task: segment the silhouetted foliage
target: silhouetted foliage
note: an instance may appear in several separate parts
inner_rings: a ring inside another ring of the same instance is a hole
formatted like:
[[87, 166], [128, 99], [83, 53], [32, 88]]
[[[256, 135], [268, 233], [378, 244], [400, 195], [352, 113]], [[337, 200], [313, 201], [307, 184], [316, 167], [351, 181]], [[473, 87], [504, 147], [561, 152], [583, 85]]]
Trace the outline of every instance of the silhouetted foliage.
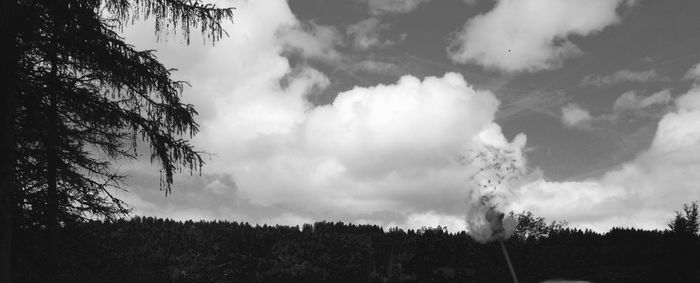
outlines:
[[[10, 25], [3, 21], [3, 38], [10, 40], [11, 54], [16, 61], [5, 77], [13, 88], [3, 95], [12, 96], [9, 106], [3, 104], [3, 110], [13, 114], [3, 118], [3, 134], [3, 144], [0, 155], [9, 157], [8, 164], [2, 163], [2, 231], [11, 231], [13, 227], [40, 227], [46, 230], [46, 254], [47, 281], [52, 281], [56, 276], [53, 250], [59, 240], [55, 232], [60, 225], [83, 221], [87, 218], [111, 218], [127, 212], [127, 207], [109, 191], [120, 188], [123, 177], [112, 165], [115, 160], [137, 158], [137, 143], [151, 148], [151, 160], [161, 166], [161, 188], [169, 194], [174, 173], [184, 170], [197, 171], [203, 164], [202, 155], [187, 141], [199, 130], [194, 118], [197, 113], [192, 105], [182, 103], [180, 96], [186, 83], [173, 80], [172, 71], [157, 60], [152, 50], [137, 50], [118, 35], [117, 30], [139, 18], [153, 18], [157, 35], [167, 31], [181, 31], [189, 44], [191, 28], [199, 28], [207, 41], [216, 42], [224, 35], [221, 22], [232, 17], [232, 11], [190, 0], [91, 0], [85, 1], [72, 0], [68, 1], [2, 1], [12, 2], [14, 22]], [[9, 254], [11, 249], [11, 235], [3, 233], [1, 254]], [[2, 266], [2, 277], [6, 279], [8, 271]], [[14, 216], [14, 221], [7, 220], [8, 215]]]
[[151, 160], [160, 163], [162, 170], [161, 187], [169, 192], [174, 172], [184, 169], [197, 170], [202, 164], [202, 157], [183, 137], [192, 137], [198, 130], [193, 106], [181, 102], [180, 95], [186, 83], [172, 79], [172, 71], [157, 60], [152, 50], [140, 51], [125, 42], [114, 30], [140, 16], [156, 18], [156, 31], [161, 32], [166, 28], [181, 28], [189, 41], [189, 28], [199, 25], [212, 41], [219, 39], [223, 32], [220, 23], [221, 19], [232, 16], [229, 9], [220, 9], [193, 1], [61, 1], [52, 5], [36, 2], [22, 6], [25, 14], [31, 15], [20, 33], [24, 52], [19, 71], [21, 75], [16, 127], [19, 131], [17, 146], [21, 156], [18, 161], [17, 182], [23, 195], [38, 191], [49, 182], [46, 171], [52, 169], [45, 164], [50, 157], [46, 152], [50, 142], [54, 146], [59, 190], [65, 199], [60, 207], [70, 215], [109, 217], [124, 210], [121, 202], [108, 193], [107, 188], [118, 186], [122, 177], [112, 167], [111, 161], [126, 158], [135, 158], [137, 144], [142, 142], [151, 146]]
[[523, 241], [532, 241], [541, 239], [547, 237], [556, 232], [563, 230], [568, 224], [564, 221], [553, 221], [548, 224], [543, 217], [537, 217], [532, 214], [532, 212], [526, 211], [517, 214], [511, 211], [507, 216], [513, 218], [518, 222], [515, 231], [511, 237]]
[[[443, 228], [426, 228], [417, 230], [385, 229], [377, 226], [345, 224], [338, 222], [319, 222], [302, 226], [255, 226], [245, 223], [214, 221], [184, 222], [146, 217], [138, 217], [128, 220], [123, 219], [75, 223], [64, 227], [60, 233], [69, 240], [78, 236], [80, 240], [68, 241], [61, 248], [61, 280], [79, 282], [510, 282], [506, 263], [496, 243], [480, 244], [471, 239], [466, 232], [451, 233]], [[521, 282], [540, 282], [548, 279], [562, 278], [603, 282], [699, 282], [698, 257], [685, 258], [685, 254], [697, 255], [700, 250], [700, 237], [694, 236], [680, 247], [673, 232], [615, 228], [604, 234], [583, 230], [547, 225], [553, 227], [536, 240], [526, 237], [511, 238], [506, 244]], [[22, 250], [17, 253], [15, 264], [25, 276], [21, 281], [30, 282], [36, 280], [35, 266], [42, 263], [43, 250], [33, 245], [42, 236], [36, 229], [21, 230]], [[529, 213], [522, 213], [524, 217], [538, 220]]]
[[683, 206], [683, 212], [676, 211], [675, 217], [668, 225], [672, 232], [683, 235], [693, 235], [697, 234], [700, 230], [700, 220], [698, 217], [698, 206], [697, 202], [693, 202], [691, 205], [685, 204]]

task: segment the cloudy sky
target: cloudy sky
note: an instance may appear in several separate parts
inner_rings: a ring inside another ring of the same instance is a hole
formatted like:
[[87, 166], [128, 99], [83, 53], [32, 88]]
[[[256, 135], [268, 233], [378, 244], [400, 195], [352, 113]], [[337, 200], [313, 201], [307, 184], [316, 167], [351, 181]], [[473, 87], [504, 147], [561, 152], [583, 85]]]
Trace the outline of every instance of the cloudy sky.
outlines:
[[528, 211], [551, 220], [565, 220], [575, 227], [605, 231], [614, 226], [662, 229], [681, 204], [700, 199], [700, 64], [700, 1], [605, 0], [236, 0], [217, 4], [235, 7], [234, 23], [226, 23], [229, 36], [214, 46], [195, 40], [188, 47], [177, 35], [157, 42], [150, 22], [138, 22], [122, 32], [129, 42], [141, 49], [155, 49], [164, 64], [179, 69], [174, 76], [193, 85], [184, 91], [184, 100], [198, 108], [201, 131], [192, 142], [201, 149], [212, 154], [200, 176], [184, 174], [176, 177], [172, 196], [158, 190], [158, 169], [144, 160], [121, 164], [120, 171], [131, 176], [123, 196], [137, 214], [183, 219], [221, 219], [259, 223], [295, 225], [323, 220], [345, 221], [411, 228], [442, 225], [453, 231], [465, 230], [464, 217], [476, 170], [481, 166], [471, 162], [470, 155], [486, 148], [505, 150], [528, 173], [516, 184], [498, 188], [504, 197], [503, 210]]

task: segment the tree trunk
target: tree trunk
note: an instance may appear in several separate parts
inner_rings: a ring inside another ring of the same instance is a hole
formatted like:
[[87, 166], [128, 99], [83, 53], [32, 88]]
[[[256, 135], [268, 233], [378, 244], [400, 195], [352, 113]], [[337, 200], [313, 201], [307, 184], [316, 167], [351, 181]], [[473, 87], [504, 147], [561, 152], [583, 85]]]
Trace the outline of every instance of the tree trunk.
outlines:
[[53, 21], [52, 44], [49, 56], [51, 64], [51, 68], [47, 92], [49, 100], [49, 104], [46, 110], [46, 138], [45, 143], [46, 157], [47, 197], [46, 201], [47, 247], [47, 271], [48, 279], [54, 282], [58, 280], [57, 256], [58, 208], [57, 178], [58, 158], [57, 144], [58, 138], [57, 128], [58, 124], [57, 113], [57, 93], [59, 89], [58, 66], [58, 46], [61, 17], [59, 0], [54, 0], [51, 9]]
[[16, 9], [16, 2], [12, 0], [2, 0], [0, 10], [0, 28], [2, 34], [0, 40], [3, 52], [2, 58], [0, 62], [1, 74], [3, 78], [2, 89], [0, 96], [0, 139], [0, 256], [0, 282], [11, 282], [12, 278], [11, 268], [12, 250], [13, 214], [13, 209], [16, 205], [15, 196], [15, 128], [16, 100], [17, 88], [15, 71], [18, 57], [16, 43], [16, 34], [14, 16]]
[[[53, 89], [50, 95], [50, 101], [47, 115], [48, 121], [47, 137], [46, 142], [47, 166], [47, 198], [46, 202], [47, 206], [46, 210], [47, 222], [47, 253], [48, 275], [51, 281], [57, 281], [57, 256], [56, 249], [57, 243], [58, 217], [57, 176], [57, 164], [58, 160], [56, 144], [57, 139], [56, 106], [56, 100], [55, 89]], [[52, 67], [52, 73], [54, 74], [54, 67]]]

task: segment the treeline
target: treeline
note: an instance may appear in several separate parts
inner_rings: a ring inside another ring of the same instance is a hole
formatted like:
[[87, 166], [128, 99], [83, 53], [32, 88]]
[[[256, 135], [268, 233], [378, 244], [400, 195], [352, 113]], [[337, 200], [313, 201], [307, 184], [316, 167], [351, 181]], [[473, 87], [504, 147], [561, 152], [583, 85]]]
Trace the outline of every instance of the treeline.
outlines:
[[[165, 219], [137, 217], [127, 220], [77, 222], [64, 225], [59, 232], [59, 280], [69, 282], [510, 282], [505, 260], [497, 244], [481, 244], [474, 241], [465, 232], [451, 233], [442, 228], [426, 228], [417, 230], [385, 229], [378, 226], [323, 222], [301, 226], [254, 226], [247, 223], [225, 222], [181, 222]], [[597, 282], [700, 282], [700, 238], [696, 234], [615, 228], [605, 234], [568, 228], [553, 223], [548, 225], [519, 226], [518, 232], [505, 243], [521, 282], [538, 282], [549, 279], [573, 279]], [[27, 228], [17, 230], [18, 250], [14, 253], [13, 264], [24, 282], [41, 282], [44, 267], [43, 231]], [[530, 214], [520, 214], [532, 222], [539, 221]]]

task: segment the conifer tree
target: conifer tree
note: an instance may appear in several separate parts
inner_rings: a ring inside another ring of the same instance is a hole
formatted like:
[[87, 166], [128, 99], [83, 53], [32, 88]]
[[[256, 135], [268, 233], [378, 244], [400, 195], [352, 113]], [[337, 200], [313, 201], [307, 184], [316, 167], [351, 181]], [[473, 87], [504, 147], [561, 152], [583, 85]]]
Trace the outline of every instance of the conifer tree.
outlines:
[[700, 230], [700, 218], [698, 210], [698, 203], [695, 201], [690, 204], [683, 204], [683, 208], [682, 212], [676, 211], [676, 214], [674, 218], [668, 225], [671, 231], [672, 232], [678, 235], [696, 235]]
[[[145, 0], [77, 1], [11, 1], [22, 16], [14, 19], [23, 22], [3, 25], [3, 37], [14, 38], [13, 47], [18, 51], [16, 67], [4, 68], [11, 73], [7, 96], [11, 103], [2, 106], [9, 111], [3, 121], [9, 119], [11, 126], [3, 124], [3, 145], [1, 155], [10, 156], [10, 165], [2, 164], [2, 202], [12, 204], [2, 210], [2, 255], [9, 255], [11, 250], [11, 235], [13, 214], [25, 225], [43, 225], [47, 231], [47, 280], [56, 280], [56, 231], [61, 224], [89, 217], [112, 217], [127, 210], [123, 203], [109, 191], [120, 186], [123, 177], [111, 166], [114, 160], [137, 157], [136, 148], [138, 143], [148, 144], [151, 149], [151, 161], [161, 165], [161, 189], [169, 193], [175, 172], [186, 169], [192, 172], [200, 169], [203, 164], [202, 155], [187, 142], [198, 131], [193, 106], [181, 103], [180, 96], [186, 83], [172, 80], [172, 71], [159, 62], [152, 51], [138, 51], [117, 34], [118, 29], [140, 18], [154, 18], [157, 36], [169, 30], [181, 31], [189, 44], [191, 28], [199, 28], [207, 40], [215, 42], [225, 35], [221, 21], [232, 18], [232, 8], [223, 9], [186, 0]], [[2, 279], [9, 278], [9, 259], [2, 258]]]

